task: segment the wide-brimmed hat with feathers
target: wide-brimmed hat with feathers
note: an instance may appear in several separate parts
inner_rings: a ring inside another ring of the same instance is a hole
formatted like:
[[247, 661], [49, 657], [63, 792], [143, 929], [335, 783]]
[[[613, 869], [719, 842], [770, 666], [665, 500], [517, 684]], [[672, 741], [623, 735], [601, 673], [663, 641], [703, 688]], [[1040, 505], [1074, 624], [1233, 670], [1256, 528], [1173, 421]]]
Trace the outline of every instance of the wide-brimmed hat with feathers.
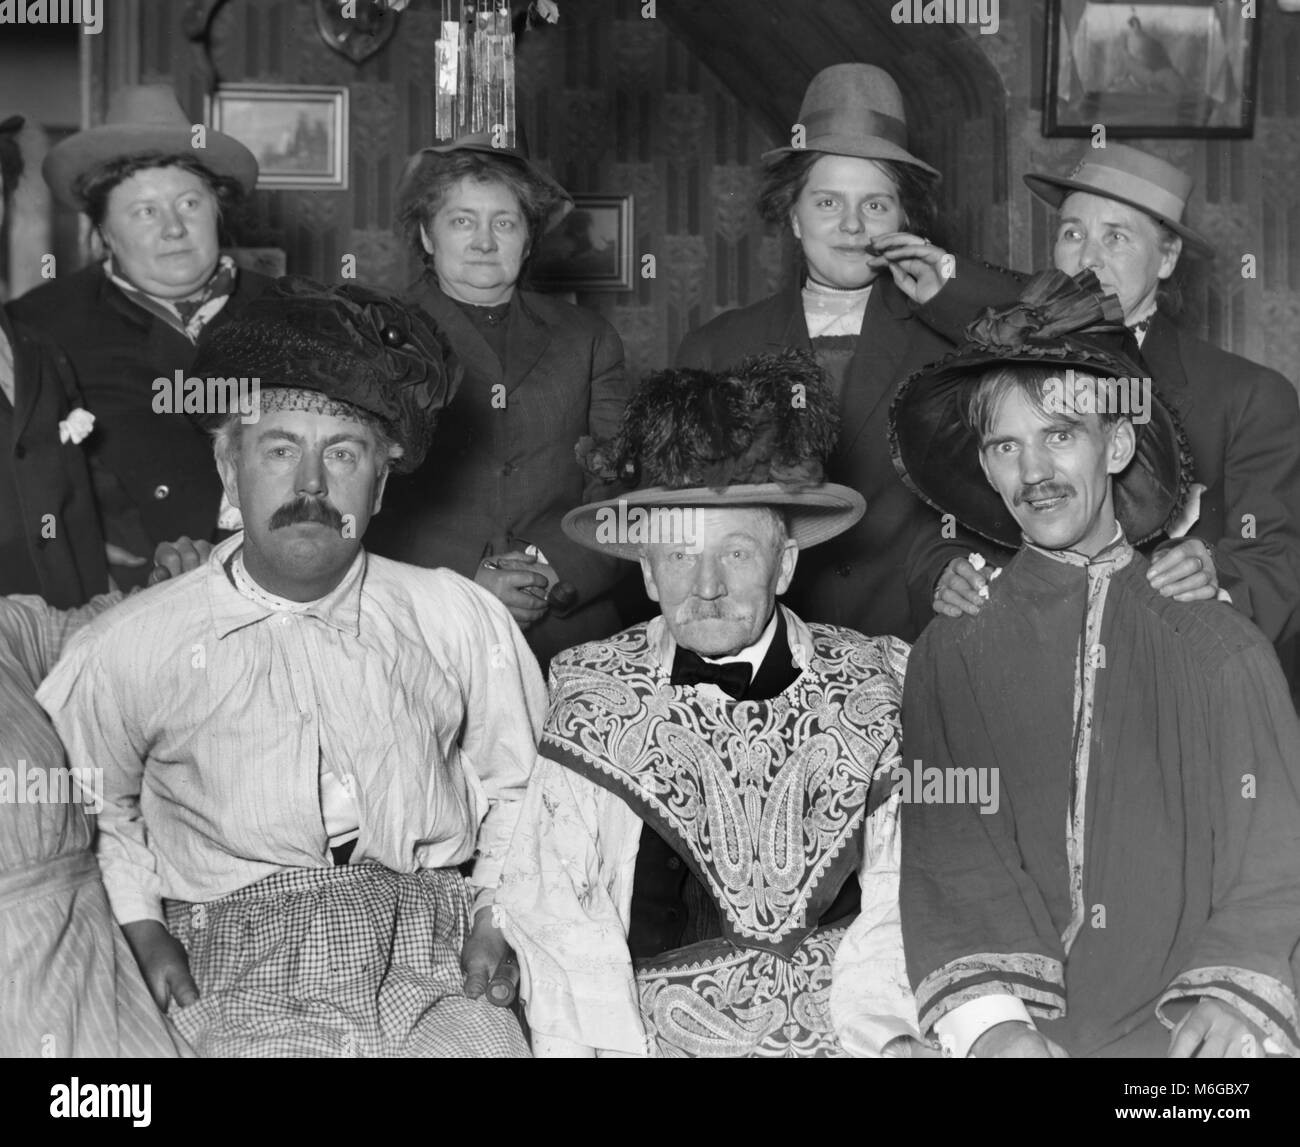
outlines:
[[822, 370], [807, 352], [790, 350], [748, 357], [734, 368], [719, 372], [690, 369], [664, 370], [647, 377], [629, 401], [617, 436], [609, 442], [584, 439], [578, 445], [579, 460], [591, 475], [635, 487], [623, 495], [570, 510], [561, 524], [568, 537], [599, 552], [636, 561], [642, 555], [643, 543], [609, 528], [636, 508], [711, 507], [775, 507], [785, 512], [791, 536], [803, 550], [853, 527], [867, 507], [858, 491], [825, 481], [825, 465], [838, 437], [838, 417]]
[[[1016, 365], [1074, 371], [1098, 379], [1137, 379], [1151, 385], [1134, 339], [1124, 326], [1122, 308], [1114, 295], [1103, 294], [1095, 274], [1089, 269], [1074, 277], [1051, 269], [1029, 279], [1018, 302], [986, 311], [966, 329], [964, 343], [954, 352], [913, 374], [900, 385], [890, 407], [890, 442], [893, 464], [907, 487], [941, 513], [950, 513], [967, 528], [1005, 547], [1018, 548], [1022, 542], [1021, 527], [981, 470], [979, 436], [968, 420], [969, 403], [979, 383], [997, 366]], [[1114, 511], [1129, 541], [1137, 545], [1160, 533], [1180, 510], [1191, 484], [1191, 457], [1185, 433], [1174, 409], [1150, 386], [1150, 420], [1134, 427], [1137, 449], [1127, 468], [1113, 478]]]

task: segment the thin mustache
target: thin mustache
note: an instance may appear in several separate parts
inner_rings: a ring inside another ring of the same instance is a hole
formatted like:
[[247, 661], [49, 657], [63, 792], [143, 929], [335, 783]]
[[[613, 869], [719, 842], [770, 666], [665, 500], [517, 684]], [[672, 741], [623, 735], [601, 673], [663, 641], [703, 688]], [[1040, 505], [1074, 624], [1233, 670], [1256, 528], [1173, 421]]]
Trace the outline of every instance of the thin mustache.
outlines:
[[1045, 485], [1031, 488], [1022, 488], [1017, 494], [1015, 499], [1016, 505], [1032, 499], [1046, 499], [1070, 496], [1076, 492], [1069, 486], [1061, 486]]
[[329, 503], [309, 498], [299, 498], [278, 508], [273, 514], [269, 522], [269, 527], [272, 531], [301, 523], [320, 523], [341, 531], [343, 526], [343, 519], [341, 513]]

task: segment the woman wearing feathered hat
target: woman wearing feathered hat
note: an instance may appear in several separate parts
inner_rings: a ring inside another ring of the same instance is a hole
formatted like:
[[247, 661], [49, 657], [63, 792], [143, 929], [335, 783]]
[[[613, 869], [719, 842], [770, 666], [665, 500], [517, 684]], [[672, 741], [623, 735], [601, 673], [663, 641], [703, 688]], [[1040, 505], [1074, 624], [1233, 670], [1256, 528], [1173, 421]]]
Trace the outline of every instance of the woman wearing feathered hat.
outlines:
[[86, 213], [105, 251], [104, 258], [76, 272], [60, 268], [58, 276], [12, 304], [13, 313], [60, 345], [70, 359], [95, 427], [86, 444], [95, 472], [96, 492], [118, 584], [142, 584], [150, 566], [141, 564], [157, 543], [181, 536], [208, 538], [216, 530], [221, 499], [206, 437], [183, 411], [155, 409], [154, 379], [188, 373], [198, 346], [211, 329], [229, 320], [266, 289], [269, 278], [240, 268], [220, 252], [219, 229], [222, 215], [254, 188], [259, 168], [251, 152], [235, 139], [207, 128], [201, 137], [168, 86], [125, 87], [111, 98], [104, 123], [69, 137], [48, 152], [42, 171], [57, 201]]
[[451, 568], [488, 588], [509, 608], [541, 662], [570, 645], [614, 631], [619, 619], [608, 593], [622, 572], [617, 562], [577, 546], [559, 527], [565, 511], [607, 489], [583, 474], [572, 452], [580, 437], [612, 435], [626, 400], [622, 343], [610, 324], [586, 309], [520, 287], [530, 258], [541, 239], [572, 207], [570, 196], [520, 149], [495, 146], [490, 134], [481, 134], [422, 149], [411, 158], [398, 187], [398, 216], [407, 243], [426, 268], [404, 297], [434, 317], [465, 367], [466, 379], [444, 418], [443, 445], [413, 477], [393, 482], [384, 511], [373, 524], [370, 546], [383, 555], [418, 565]]
[[[885, 417], [892, 388], [910, 372], [945, 353], [953, 345], [915, 317], [906, 260], [919, 241], [907, 232], [928, 233], [934, 221], [933, 193], [940, 173], [909, 150], [906, 117], [899, 86], [882, 68], [857, 63], [834, 65], [816, 75], [803, 98], [793, 144], [767, 153], [759, 210], [767, 221], [790, 229], [802, 248], [801, 272], [779, 294], [720, 316], [685, 337], [677, 356], [678, 365], [716, 369], [728, 367], [747, 355], [785, 346], [812, 351], [832, 381], [841, 420], [840, 446], [830, 465], [831, 477], [862, 492], [874, 508], [870, 516], [807, 563], [797, 601], [808, 616], [875, 634], [890, 633], [911, 640], [917, 633], [902, 572], [916, 532], [940, 527], [900, 484], [889, 466]], [[962, 265], [961, 276], [973, 280], [982, 270]]]
[[865, 512], [861, 494], [824, 479], [836, 432], [834, 403], [812, 358], [792, 350], [750, 358], [727, 371], [671, 370], [649, 377], [630, 401], [618, 441], [589, 451], [589, 466], [634, 480], [632, 493], [572, 510], [563, 525], [575, 542], [638, 563], [659, 616], [610, 637], [567, 651], [552, 662], [551, 707], [495, 905], [517, 954], [538, 1055], [600, 1052], [734, 1057], [838, 1055], [880, 1051], [893, 1029], [872, 1017], [912, 1012], [902, 980], [901, 948], [877, 950], [876, 975], [860, 974], [864, 953], [844, 930], [861, 909], [891, 909], [895, 899], [895, 801], [888, 799], [899, 736], [898, 702], [907, 650], [903, 641], [805, 621], [780, 602], [804, 557], [850, 529]]

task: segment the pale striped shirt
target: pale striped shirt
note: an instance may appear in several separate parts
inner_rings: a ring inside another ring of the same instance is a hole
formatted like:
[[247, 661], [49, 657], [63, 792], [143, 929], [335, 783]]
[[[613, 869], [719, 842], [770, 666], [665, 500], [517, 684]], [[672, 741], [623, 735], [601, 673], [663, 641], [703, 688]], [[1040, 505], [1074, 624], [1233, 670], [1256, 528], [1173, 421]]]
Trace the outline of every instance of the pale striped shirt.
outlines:
[[455, 866], [478, 854], [470, 882], [480, 892], [474, 909], [491, 900], [531, 768], [546, 707], [546, 690], [535, 661], [506, 609], [489, 594], [452, 571], [417, 568], [361, 552], [337, 588], [307, 608], [277, 609], [270, 595], [247, 596], [237, 589], [227, 566], [242, 543], [242, 533], [217, 546], [205, 566], [124, 603], [79, 634], [38, 694], [67, 747], [70, 764], [104, 769], [104, 803], [96, 849], [117, 921], [163, 920], [162, 898], [208, 902], [285, 869], [331, 865], [320, 795], [322, 767], [347, 786], [357, 806], [360, 835], [350, 863], [378, 863], [396, 871]]

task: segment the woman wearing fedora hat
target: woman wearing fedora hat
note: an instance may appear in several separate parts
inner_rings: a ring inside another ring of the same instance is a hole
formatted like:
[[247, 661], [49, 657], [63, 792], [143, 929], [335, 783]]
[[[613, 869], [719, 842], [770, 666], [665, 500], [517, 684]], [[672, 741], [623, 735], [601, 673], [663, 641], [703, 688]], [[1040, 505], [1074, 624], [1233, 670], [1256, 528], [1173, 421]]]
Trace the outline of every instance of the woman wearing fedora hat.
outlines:
[[155, 409], [154, 379], [187, 372], [206, 333], [238, 312], [269, 285], [270, 278], [239, 268], [219, 250], [221, 213], [254, 188], [259, 168], [251, 152], [236, 140], [210, 129], [196, 149], [194, 127], [168, 86], [138, 86], [121, 89], [110, 101], [104, 124], [71, 136], [48, 152], [42, 171], [56, 199], [87, 214], [107, 254], [103, 260], [39, 286], [12, 305], [13, 314], [46, 335], [66, 352], [96, 426], [87, 443], [115, 581], [125, 586], [144, 583], [150, 567], [143, 562], [158, 543], [184, 535], [206, 539], [215, 532], [222, 496], [208, 438], [186, 412]]
[[[917, 531], [939, 528], [938, 522], [899, 482], [890, 465], [886, 421], [888, 398], [898, 380], [950, 350], [951, 342], [917, 319], [903, 262], [920, 240], [906, 232], [928, 233], [932, 223], [938, 171], [909, 152], [904, 107], [898, 86], [884, 70], [867, 64], [839, 64], [819, 72], [806, 91], [799, 113], [800, 147], [783, 147], [767, 153], [759, 210], [768, 221], [789, 227], [802, 249], [801, 274], [776, 295], [718, 317], [685, 337], [677, 355], [678, 365], [720, 370], [751, 354], [786, 346], [813, 351], [837, 394], [841, 427], [840, 446], [831, 464], [831, 478], [863, 493], [872, 510], [855, 528], [819, 550], [804, 570], [797, 606], [810, 618], [910, 640], [917, 636], [903, 571]], [[885, 254], [896, 243], [904, 256]]]
[[422, 149], [410, 159], [398, 187], [398, 217], [405, 239], [427, 268], [404, 296], [434, 317], [464, 366], [465, 378], [439, 429], [442, 446], [410, 477], [391, 482], [383, 511], [371, 524], [366, 547], [384, 556], [422, 566], [452, 568], [493, 592], [510, 610], [542, 664], [561, 649], [615, 632], [620, 620], [608, 592], [623, 575], [618, 562], [575, 544], [561, 529], [561, 519], [572, 506], [604, 496], [609, 487], [585, 476], [573, 451], [581, 437], [613, 435], [626, 401], [623, 346], [613, 327], [591, 311], [519, 287], [538, 239], [573, 208], [568, 193], [519, 149], [498, 147], [484, 134]]

